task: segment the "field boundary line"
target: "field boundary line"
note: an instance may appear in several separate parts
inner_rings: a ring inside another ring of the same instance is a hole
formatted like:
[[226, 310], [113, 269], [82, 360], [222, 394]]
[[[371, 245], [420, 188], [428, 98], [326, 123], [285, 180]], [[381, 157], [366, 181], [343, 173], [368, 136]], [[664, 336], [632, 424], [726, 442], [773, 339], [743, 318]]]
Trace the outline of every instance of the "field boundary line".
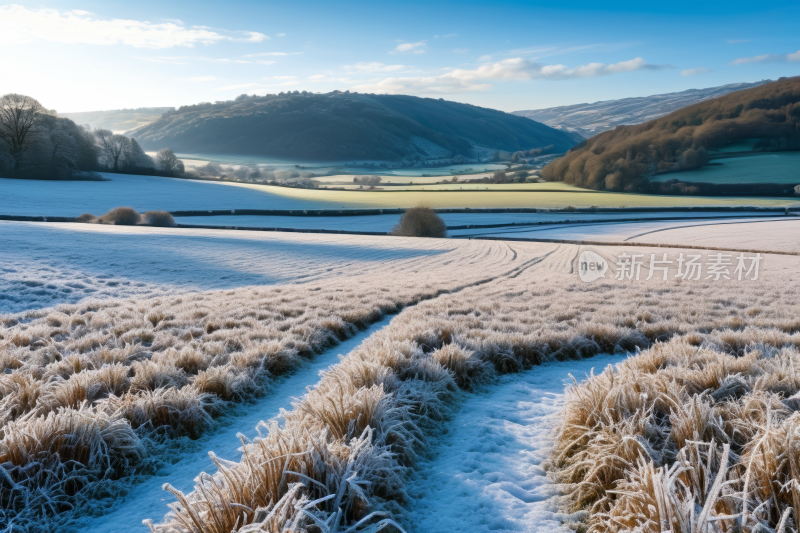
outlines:
[[651, 247], [681, 249], [690, 249], [716, 251], [724, 251], [748, 253], [755, 253], [792, 256], [800, 256], [800, 252], [778, 251], [774, 251], [758, 249], [739, 249], [723, 247], [654, 243], [645, 243], [623, 242], [578, 240], [541, 239], [529, 238], [477, 237], [470, 237], [473, 240], [513, 241], [518, 242], [531, 242], [595, 246], [618, 246]]

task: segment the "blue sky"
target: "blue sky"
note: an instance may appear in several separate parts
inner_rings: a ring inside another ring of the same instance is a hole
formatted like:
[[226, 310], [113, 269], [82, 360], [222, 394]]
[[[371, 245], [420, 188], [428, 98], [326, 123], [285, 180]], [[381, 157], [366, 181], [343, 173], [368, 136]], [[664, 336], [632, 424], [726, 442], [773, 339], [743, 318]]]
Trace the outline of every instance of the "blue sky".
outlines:
[[48, 107], [67, 112], [152, 106], [171, 106], [230, 99], [242, 93], [261, 94], [293, 90], [327, 92], [335, 89], [365, 92], [410, 94], [448, 99], [511, 111], [651, 94], [800, 74], [800, 3], [796, 2], [633, 2], [572, 2], [568, 7], [532, 2], [420, 2], [356, 2], [144, 1], [132, 2], [61, 0], [4, 4], [0, 1], [0, 93], [20, 92], [32, 95]]

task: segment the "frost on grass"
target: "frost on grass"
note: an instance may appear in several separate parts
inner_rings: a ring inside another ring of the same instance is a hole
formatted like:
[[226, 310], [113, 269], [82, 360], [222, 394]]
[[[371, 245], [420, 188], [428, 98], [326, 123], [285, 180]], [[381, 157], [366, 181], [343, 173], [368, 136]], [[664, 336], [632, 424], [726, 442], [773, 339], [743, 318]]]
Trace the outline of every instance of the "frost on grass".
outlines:
[[[274, 377], [292, 371], [299, 363], [398, 309], [447, 291], [487, 279], [487, 270], [508, 268], [503, 264], [511, 252], [502, 244], [475, 245], [461, 246], [463, 260], [476, 265], [474, 271], [458, 272], [436, 258], [425, 266], [432, 279], [415, 277], [351, 276], [344, 287], [338, 280], [276, 287], [256, 287], [144, 299], [98, 301], [0, 317], [0, 422], [0, 457], [13, 457], [14, 461], [1, 461], [0, 495], [2, 519], [18, 528], [30, 527], [68, 511], [88, 512], [86, 495], [107, 481], [133, 475], [148, 461], [141, 454], [129, 456], [119, 440], [84, 439], [74, 424], [65, 431], [59, 420], [76, 411], [84, 420], [109, 421], [115, 428], [124, 427], [132, 436], [136, 450], [147, 452], [149, 439], [166, 440], [181, 436], [195, 437], [206, 431], [228, 402], [241, 402], [260, 394]], [[49, 504], [38, 507], [30, 504], [31, 499], [41, 496]], [[412, 262], [408, 272], [414, 273], [421, 265]]]
[[[402, 527], [400, 507], [406, 500], [404, 481], [418, 459], [429, 452], [430, 436], [443, 432], [463, 393], [500, 375], [526, 370], [544, 362], [582, 359], [604, 352], [630, 352], [677, 335], [683, 338], [704, 331], [731, 349], [743, 349], [752, 339], [751, 331], [758, 331], [760, 342], [800, 345], [796, 289], [787, 289], [777, 276], [759, 286], [678, 283], [629, 285], [610, 282], [587, 286], [560, 272], [575, 250], [565, 246], [526, 262], [489, 282], [429, 300], [409, 308], [323, 376], [319, 384], [284, 415], [285, 425], [264, 427], [261, 438], [243, 444], [244, 455], [239, 462], [218, 461], [215, 475], [201, 473], [193, 493], [172, 492], [177, 499], [163, 522], [149, 524], [158, 533], [249, 531], [352, 531]], [[697, 448], [703, 462], [714, 464], [716, 454]], [[368, 460], [357, 464], [367, 439], [372, 446]], [[635, 387], [627, 393], [637, 398]]]
[[746, 327], [737, 331], [726, 330], [679, 336], [646, 351], [577, 385], [570, 391], [552, 460], [562, 481], [574, 484], [571, 498], [575, 509], [589, 510], [587, 524], [590, 531], [607, 532], [626, 530], [645, 531], [788, 531], [797, 529], [800, 494], [799, 398], [800, 386], [800, 334]]

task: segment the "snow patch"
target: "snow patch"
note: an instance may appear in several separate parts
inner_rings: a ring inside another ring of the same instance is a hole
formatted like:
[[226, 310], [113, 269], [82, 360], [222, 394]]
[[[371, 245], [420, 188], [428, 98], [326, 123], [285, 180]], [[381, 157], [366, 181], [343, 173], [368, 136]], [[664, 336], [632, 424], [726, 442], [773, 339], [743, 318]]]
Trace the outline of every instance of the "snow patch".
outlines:
[[580, 380], [594, 368], [600, 370], [606, 366], [622, 361], [626, 356], [601, 355], [586, 360], [555, 363], [536, 367], [527, 372], [503, 376], [487, 390], [472, 395], [463, 405], [455, 419], [448, 423], [449, 432], [438, 441], [435, 457], [420, 464], [406, 491], [411, 495], [406, 519], [413, 531], [429, 533], [460, 531], [475, 533], [505, 531], [536, 533], [572, 533], [563, 521], [576, 518], [560, 513], [561, 493], [542, 467], [553, 447], [553, 432], [557, 425], [564, 400], [564, 389], [572, 383], [569, 373]]

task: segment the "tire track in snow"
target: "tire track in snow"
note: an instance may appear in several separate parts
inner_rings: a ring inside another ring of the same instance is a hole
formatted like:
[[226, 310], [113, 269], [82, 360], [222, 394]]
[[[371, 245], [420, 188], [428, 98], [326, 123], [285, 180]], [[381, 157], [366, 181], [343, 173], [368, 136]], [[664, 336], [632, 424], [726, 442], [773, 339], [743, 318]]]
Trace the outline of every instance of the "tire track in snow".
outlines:
[[[218, 430], [195, 441], [176, 463], [162, 468], [159, 473], [134, 486], [127, 496], [115, 506], [112, 511], [100, 517], [79, 519], [77, 526], [69, 530], [84, 533], [146, 533], [150, 530], [141, 521], [150, 517], [157, 523], [168, 510], [167, 504], [176, 501], [174, 497], [162, 489], [163, 483], [169, 483], [186, 494], [194, 489], [194, 480], [201, 471], [213, 472], [217, 469], [207, 454], [210, 450], [225, 460], [239, 461], [241, 454], [239, 450], [241, 443], [237, 437], [237, 433], [243, 433], [251, 440], [256, 437], [255, 427], [262, 421], [268, 421], [279, 417], [282, 409], [290, 409], [292, 400], [303, 395], [307, 388], [317, 383], [321, 373], [339, 362], [340, 354], [347, 354], [373, 333], [388, 325], [394, 315], [390, 315], [328, 350], [287, 378], [275, 384], [267, 394], [255, 402], [241, 406], [241, 416], [229, 417]], [[180, 453], [171, 449], [170, 453]]]
[[435, 457], [420, 462], [413, 477], [406, 486], [410, 499], [404, 518], [414, 533], [449, 533], [453, 531], [468, 531], [475, 533], [504, 531], [534, 533], [573, 533], [563, 522], [574, 518], [559, 511], [562, 498], [559, 487], [548, 476], [542, 465], [552, 450], [553, 436], [563, 404], [565, 387], [572, 383], [569, 373], [580, 379], [594, 368], [600, 369], [623, 360], [626, 356], [599, 355], [586, 360], [561, 362], [543, 365], [522, 373], [506, 375], [487, 388], [468, 397], [453, 420], [445, 424], [447, 432], [435, 444]]

